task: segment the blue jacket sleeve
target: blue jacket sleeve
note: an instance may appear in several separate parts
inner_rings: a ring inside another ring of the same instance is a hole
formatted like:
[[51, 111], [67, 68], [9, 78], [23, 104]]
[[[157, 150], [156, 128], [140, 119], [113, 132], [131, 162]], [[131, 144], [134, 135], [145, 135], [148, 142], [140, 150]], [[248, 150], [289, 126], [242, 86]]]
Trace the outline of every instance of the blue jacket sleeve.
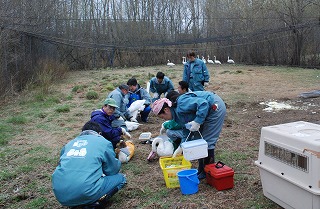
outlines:
[[184, 66], [183, 76], [182, 80], [187, 82], [190, 80], [187, 78], [187, 74], [188, 66], [187, 64], [185, 65]]
[[144, 89], [142, 88], [140, 91], [141, 94], [141, 98], [147, 101], [143, 104], [147, 105], [150, 105], [151, 103], [151, 97], [149, 93]]
[[168, 87], [167, 92], [169, 92], [173, 90], [174, 90], [174, 86], [172, 81], [169, 79], [168, 82]]
[[150, 91], [153, 93], [157, 92], [156, 91], [155, 84], [155, 80], [153, 77], [150, 81]]
[[210, 75], [205, 63], [203, 63], [202, 70], [203, 68], [204, 82], [209, 82], [210, 80]]

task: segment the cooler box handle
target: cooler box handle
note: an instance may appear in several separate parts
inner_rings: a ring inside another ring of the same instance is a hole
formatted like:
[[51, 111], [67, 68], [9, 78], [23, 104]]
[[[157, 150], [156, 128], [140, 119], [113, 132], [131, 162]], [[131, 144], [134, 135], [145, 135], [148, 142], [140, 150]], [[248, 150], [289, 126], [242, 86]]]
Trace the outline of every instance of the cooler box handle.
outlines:
[[219, 169], [220, 168], [221, 168], [226, 164], [222, 163], [224, 162], [218, 161], [215, 166], [215, 167]]

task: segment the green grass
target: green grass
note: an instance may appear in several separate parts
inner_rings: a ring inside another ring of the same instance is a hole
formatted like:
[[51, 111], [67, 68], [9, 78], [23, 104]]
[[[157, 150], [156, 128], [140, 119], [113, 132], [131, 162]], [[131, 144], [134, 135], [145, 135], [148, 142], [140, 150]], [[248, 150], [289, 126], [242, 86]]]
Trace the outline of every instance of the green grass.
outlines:
[[27, 208], [47, 208], [47, 204], [48, 200], [47, 198], [39, 197], [37, 198], [36, 198], [32, 200], [27, 204], [26, 205]]
[[90, 100], [98, 99], [99, 97], [98, 93], [94, 91], [89, 91], [90, 92], [87, 92], [86, 97], [89, 101]]
[[11, 139], [12, 135], [11, 130], [12, 132], [12, 126], [9, 125], [5, 123], [1, 123], [0, 121], [0, 146], [2, 146], [8, 144], [9, 140]]
[[77, 85], [72, 88], [72, 92], [83, 92], [85, 88], [85, 86], [81, 85]]
[[23, 116], [19, 115], [21, 116], [17, 115], [19, 116], [14, 116], [8, 119], [7, 122], [10, 123], [17, 125], [26, 124], [27, 122], [27, 118]]
[[6, 181], [12, 179], [16, 177], [16, 173], [7, 169], [2, 169], [0, 172], [0, 180], [1, 182]]
[[66, 104], [65, 105], [61, 105], [55, 108], [55, 111], [58, 113], [65, 113], [70, 112], [70, 106]]

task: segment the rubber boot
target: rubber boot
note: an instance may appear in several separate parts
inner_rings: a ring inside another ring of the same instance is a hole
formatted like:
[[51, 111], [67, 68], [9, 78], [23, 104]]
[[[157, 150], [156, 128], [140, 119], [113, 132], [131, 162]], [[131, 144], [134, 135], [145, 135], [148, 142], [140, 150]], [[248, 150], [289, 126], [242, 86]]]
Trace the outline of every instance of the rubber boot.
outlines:
[[107, 205], [107, 201], [115, 194], [118, 192], [118, 188], [116, 186], [115, 188], [111, 190], [111, 191], [107, 193], [105, 197], [101, 198], [100, 197], [99, 203], [104, 206]]
[[214, 163], [214, 149], [209, 149], [208, 152], [208, 157], [204, 158], [198, 160], [198, 179], [202, 179], [206, 178], [206, 174], [204, 170], [205, 165], [211, 164]]
[[209, 149], [208, 152], [208, 157], [204, 158], [204, 165], [213, 164], [215, 161], [214, 149]]
[[98, 201], [90, 204], [85, 205], [81, 205], [77, 206], [69, 207], [69, 209], [102, 209], [104, 208]]

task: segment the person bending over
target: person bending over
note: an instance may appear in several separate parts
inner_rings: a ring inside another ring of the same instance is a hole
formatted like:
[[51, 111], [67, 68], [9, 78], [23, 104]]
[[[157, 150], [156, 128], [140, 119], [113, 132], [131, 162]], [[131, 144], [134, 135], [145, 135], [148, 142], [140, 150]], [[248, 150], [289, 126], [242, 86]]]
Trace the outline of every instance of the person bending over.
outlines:
[[150, 81], [150, 90], [153, 94], [153, 98], [152, 100], [153, 102], [158, 99], [159, 99], [162, 93], [166, 96], [166, 94], [172, 90], [174, 90], [173, 82], [162, 72], [158, 72], [156, 75], [156, 77], [153, 77]]
[[[197, 160], [199, 164], [198, 169], [198, 178], [201, 179], [205, 178], [204, 166], [207, 164], [214, 163], [214, 150], [223, 126], [224, 120], [226, 113], [226, 106], [222, 99], [215, 93], [204, 91], [197, 91], [180, 95], [179, 92], [171, 91], [167, 98], [163, 98], [155, 101], [152, 107], [152, 111], [159, 117], [166, 120], [173, 120], [183, 128], [179, 130], [170, 130], [173, 131], [177, 131], [178, 135], [182, 135], [181, 143], [185, 141], [191, 131], [193, 135], [193, 139], [197, 139], [201, 138], [199, 131], [203, 138], [208, 144], [208, 157]], [[178, 147], [173, 156], [174, 158], [177, 154], [181, 154], [182, 149]]]

